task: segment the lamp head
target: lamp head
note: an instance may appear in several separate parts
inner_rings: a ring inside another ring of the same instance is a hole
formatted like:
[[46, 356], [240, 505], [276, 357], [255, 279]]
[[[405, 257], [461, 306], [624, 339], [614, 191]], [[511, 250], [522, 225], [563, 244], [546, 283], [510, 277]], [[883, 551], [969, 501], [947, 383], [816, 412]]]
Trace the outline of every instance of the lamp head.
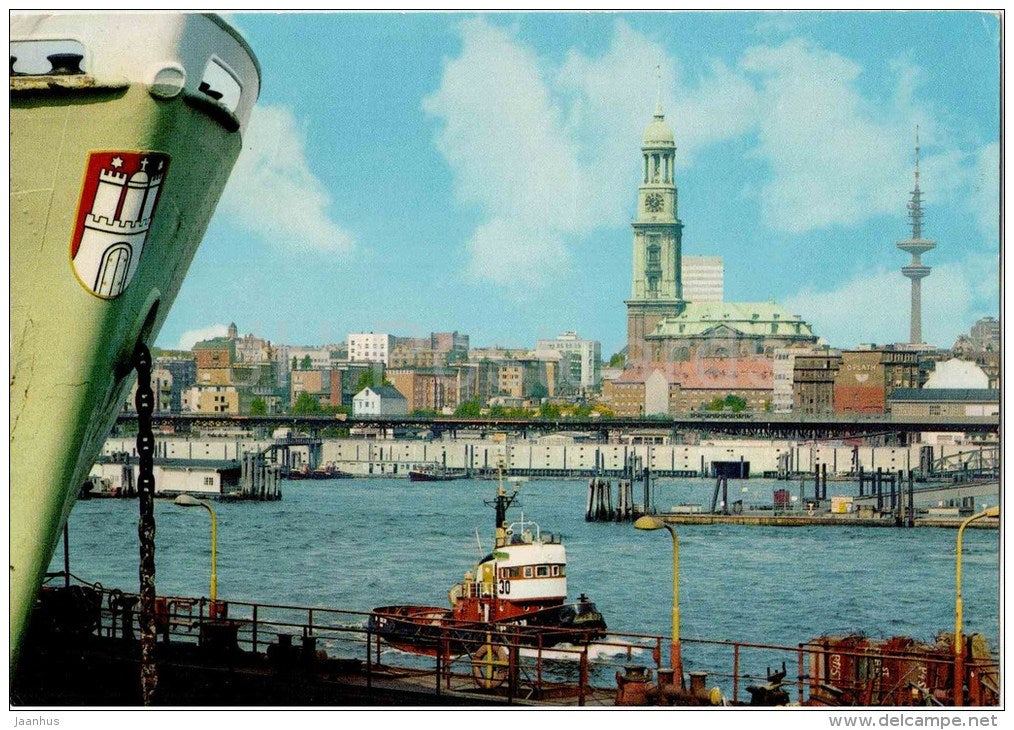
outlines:
[[654, 530], [663, 528], [665, 525], [663, 521], [657, 517], [648, 515], [644, 515], [636, 520], [634, 523], [634, 528], [642, 530]]

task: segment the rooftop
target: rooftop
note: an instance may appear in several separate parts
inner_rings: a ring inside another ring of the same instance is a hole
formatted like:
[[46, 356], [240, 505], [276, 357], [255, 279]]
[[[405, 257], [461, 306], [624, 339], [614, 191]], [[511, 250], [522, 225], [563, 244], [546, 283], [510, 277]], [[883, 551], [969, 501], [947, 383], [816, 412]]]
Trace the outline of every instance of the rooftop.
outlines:
[[649, 338], [703, 335], [723, 325], [728, 328], [749, 335], [765, 336], [776, 335], [815, 338], [811, 326], [798, 315], [792, 314], [774, 302], [745, 303], [725, 302], [686, 302], [679, 315], [665, 317], [648, 336]]
[[405, 396], [393, 386], [382, 385], [380, 386], [370, 386], [363, 390], [369, 390], [383, 398], [398, 399], [405, 400]]
[[893, 401], [917, 401], [921, 402], [930, 401], [985, 402], [999, 402], [999, 390], [995, 389], [949, 388], [923, 389], [909, 388], [896, 388], [888, 398]]

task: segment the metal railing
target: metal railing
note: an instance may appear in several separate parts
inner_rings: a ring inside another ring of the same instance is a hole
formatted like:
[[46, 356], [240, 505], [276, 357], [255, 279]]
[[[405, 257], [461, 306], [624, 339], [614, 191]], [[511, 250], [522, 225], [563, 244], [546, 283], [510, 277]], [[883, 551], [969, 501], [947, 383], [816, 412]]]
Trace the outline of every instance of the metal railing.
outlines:
[[[161, 643], [196, 646], [213, 661], [227, 658], [232, 665], [262, 666], [311, 668], [330, 680], [356, 683], [370, 691], [395, 684], [408, 691], [492, 698], [502, 701], [578, 705], [615, 703], [622, 672], [634, 665], [654, 671], [659, 680], [666, 674], [662, 659], [669, 656], [669, 638], [651, 634], [608, 632], [589, 637], [587, 630], [552, 628], [552, 634], [520, 626], [501, 626], [449, 620], [427, 625], [427, 654], [399, 651], [370, 626], [371, 612], [240, 601], [212, 602], [205, 598], [161, 596], [156, 603], [156, 622]], [[708, 679], [720, 689], [723, 704], [797, 703], [815, 705], [876, 706], [954, 704], [953, 647], [945, 642], [929, 645], [895, 639], [877, 642], [860, 636], [823, 638], [793, 646], [724, 640], [683, 638], [685, 668], [692, 673], [708, 662]], [[137, 595], [96, 587], [101, 599], [95, 634], [108, 639], [133, 639], [137, 634]], [[998, 703], [999, 664], [995, 656], [978, 653], [965, 661], [965, 703], [984, 706]], [[667, 695], [649, 693], [652, 703], [663, 704]]]

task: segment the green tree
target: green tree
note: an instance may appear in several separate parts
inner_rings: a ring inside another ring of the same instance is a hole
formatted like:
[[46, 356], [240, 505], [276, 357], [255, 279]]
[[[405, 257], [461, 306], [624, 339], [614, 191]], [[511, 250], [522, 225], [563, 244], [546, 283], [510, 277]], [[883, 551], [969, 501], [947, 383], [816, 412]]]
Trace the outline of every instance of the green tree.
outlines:
[[255, 397], [250, 404], [249, 415], [256, 416], [267, 415], [268, 409], [266, 402], [261, 397]]
[[605, 404], [597, 403], [592, 408], [593, 412], [598, 414], [602, 418], [611, 418], [615, 417], [615, 412]]
[[720, 411], [724, 409], [725, 401], [717, 396], [713, 400], [704, 407], [704, 410], [709, 411]]
[[478, 398], [473, 398], [459, 404], [454, 413], [455, 416], [469, 418], [476, 418], [481, 416], [481, 406]]
[[625, 363], [625, 356], [619, 352], [612, 355], [608, 363], [609, 367], [624, 367]]
[[294, 354], [292, 358], [291, 369], [292, 371], [298, 370], [298, 362], [297, 358]]
[[301, 370], [308, 370], [312, 369], [312, 361], [311, 356], [307, 355], [302, 358], [301, 364]]
[[300, 393], [292, 409], [293, 415], [311, 415], [320, 414], [322, 411], [319, 401], [311, 395], [305, 391]]
[[560, 418], [561, 410], [559, 405], [547, 402], [541, 405], [538, 412], [538, 417], [547, 420], [555, 420]]
[[548, 389], [542, 383], [537, 383], [532, 387], [531, 396], [535, 398], [545, 398], [549, 396]]
[[374, 372], [371, 368], [362, 372], [359, 377], [356, 388], [357, 393], [366, 388], [375, 386], [375, 377]]
[[747, 406], [747, 402], [745, 399], [734, 394], [730, 394], [725, 398], [724, 405], [734, 413], [739, 413], [745, 411]]

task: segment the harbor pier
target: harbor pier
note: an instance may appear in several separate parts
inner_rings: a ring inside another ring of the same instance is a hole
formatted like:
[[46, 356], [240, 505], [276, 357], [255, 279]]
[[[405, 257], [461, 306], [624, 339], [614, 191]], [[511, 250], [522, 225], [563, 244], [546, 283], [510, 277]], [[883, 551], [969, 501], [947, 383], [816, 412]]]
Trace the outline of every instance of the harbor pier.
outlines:
[[[690, 673], [690, 692], [678, 691], [670, 669], [661, 663], [668, 652], [669, 637], [615, 632], [546, 651], [523, 640], [520, 627], [496, 632], [449, 626], [447, 632], [475, 631], [476, 650], [464, 654], [439, 651], [431, 658], [391, 651], [368, 627], [369, 614], [333, 608], [223, 601], [213, 617], [207, 598], [161, 596], [156, 602], [158, 684], [154, 704], [170, 706], [524, 706], [709, 705], [758, 707], [794, 704], [820, 707], [925, 706], [931, 696], [935, 705], [992, 706], [999, 701], [999, 663], [979, 634], [965, 637], [967, 657], [961, 668], [963, 696], [955, 703], [955, 654], [946, 634], [930, 645], [901, 637], [888, 640], [824, 636], [793, 646], [692, 638], [681, 640], [688, 656], [705, 649], [719, 652], [729, 664]], [[11, 685], [11, 706], [140, 706], [137, 596], [77, 582], [66, 588], [44, 588], [26, 639], [26, 648]], [[920, 672], [926, 679], [921, 694], [895, 682], [887, 672], [870, 678], [861, 668], [870, 663]], [[766, 667], [780, 667], [780, 672], [767, 669], [768, 684], [752, 684]]]

